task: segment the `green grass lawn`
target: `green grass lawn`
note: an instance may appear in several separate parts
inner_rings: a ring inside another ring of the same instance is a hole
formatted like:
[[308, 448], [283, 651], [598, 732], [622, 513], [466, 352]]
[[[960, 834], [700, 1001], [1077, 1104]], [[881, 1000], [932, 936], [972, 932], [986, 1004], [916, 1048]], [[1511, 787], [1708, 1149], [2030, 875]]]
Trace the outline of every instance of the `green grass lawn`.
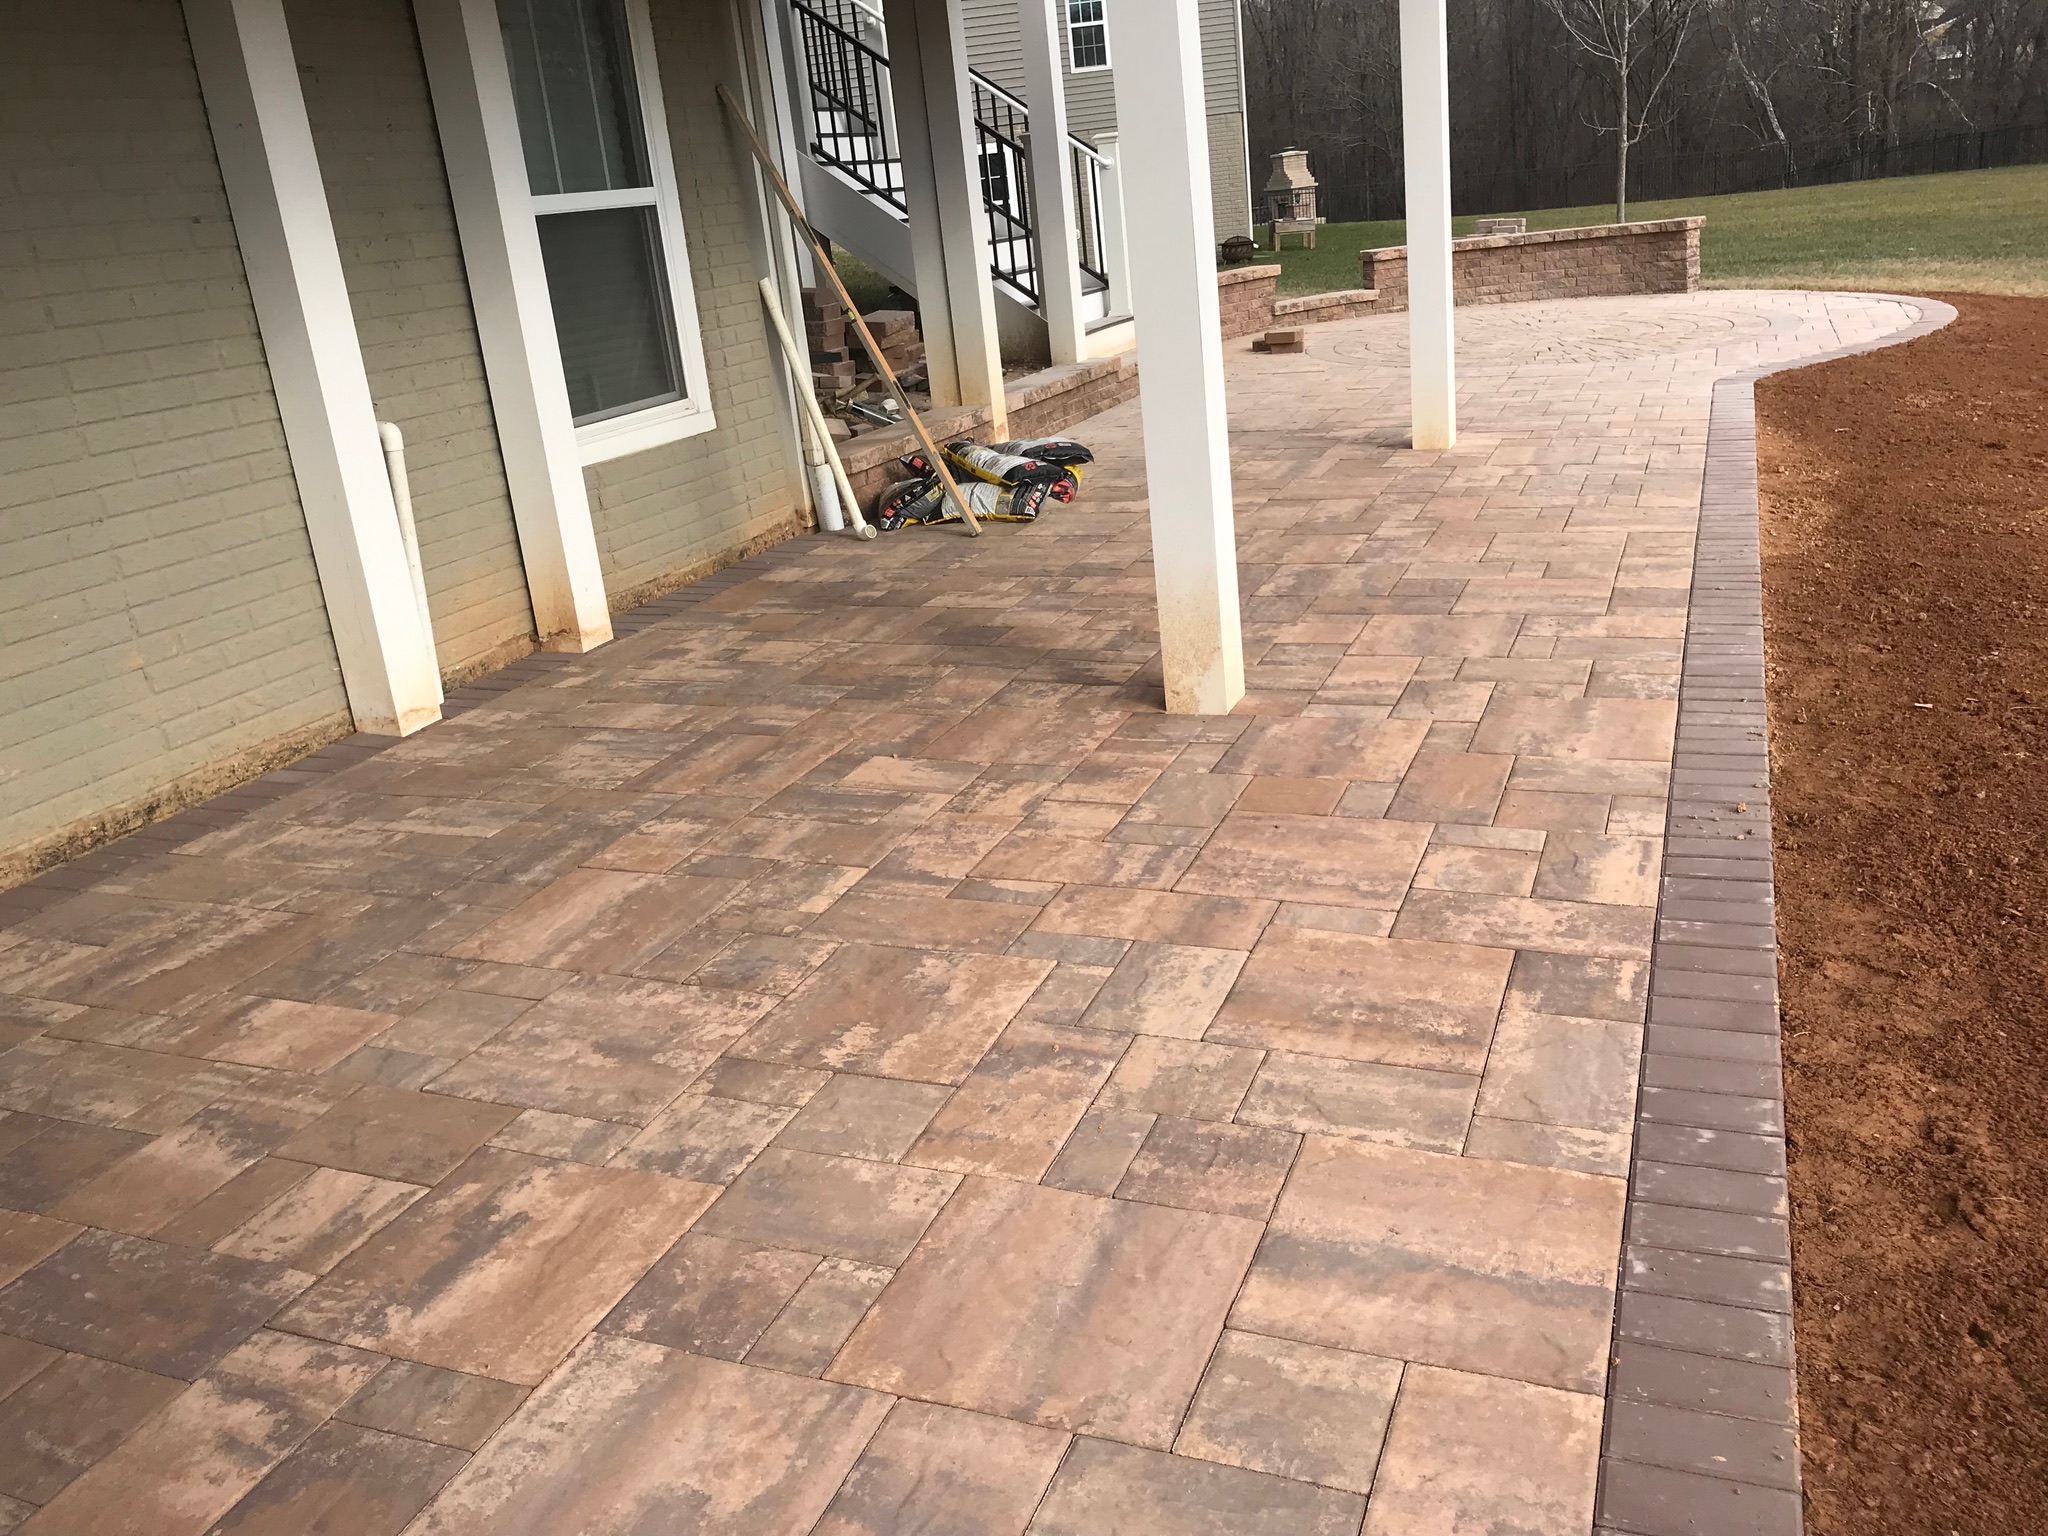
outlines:
[[[1705, 215], [1701, 265], [1707, 286], [1892, 288], [2048, 295], [2048, 165], [1906, 177], [1860, 183], [1632, 204], [1631, 219]], [[1260, 260], [1282, 264], [1281, 292], [1306, 293], [1355, 288], [1359, 282], [1357, 251], [1404, 242], [1402, 221], [1324, 225], [1313, 252], [1291, 244], [1276, 256], [1262, 251]], [[1604, 207], [1537, 210], [1526, 214], [1531, 230], [1610, 222], [1612, 205]], [[1472, 219], [1457, 218], [1454, 232], [1470, 233]]]

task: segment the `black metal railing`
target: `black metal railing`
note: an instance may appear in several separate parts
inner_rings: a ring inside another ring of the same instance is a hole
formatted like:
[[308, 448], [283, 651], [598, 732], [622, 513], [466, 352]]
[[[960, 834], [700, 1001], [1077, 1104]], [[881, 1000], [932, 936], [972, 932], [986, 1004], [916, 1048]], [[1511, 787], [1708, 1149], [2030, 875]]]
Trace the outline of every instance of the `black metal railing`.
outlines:
[[[890, 87], [886, 38], [878, 15], [858, 0], [790, 0], [809, 88], [813, 129], [810, 152], [901, 217], [909, 215]], [[1039, 255], [1028, 160], [1029, 106], [980, 73], [970, 71], [979, 175], [988, 222], [991, 275], [1031, 306], [1040, 303]], [[1108, 285], [1102, 177], [1105, 162], [1088, 144], [1070, 134], [1067, 143], [1072, 162], [1078, 233], [1075, 263], [1099, 287]]]
[[1015, 288], [1034, 306], [1039, 302], [1036, 240], [1033, 225], [1026, 143], [1029, 132], [1028, 110], [1024, 104], [976, 72], [970, 80], [982, 195], [990, 226], [991, 271], [997, 279]]
[[885, 52], [862, 33], [879, 34], [868, 11], [851, 0], [792, 0], [811, 98], [812, 154], [905, 217], [908, 211]]

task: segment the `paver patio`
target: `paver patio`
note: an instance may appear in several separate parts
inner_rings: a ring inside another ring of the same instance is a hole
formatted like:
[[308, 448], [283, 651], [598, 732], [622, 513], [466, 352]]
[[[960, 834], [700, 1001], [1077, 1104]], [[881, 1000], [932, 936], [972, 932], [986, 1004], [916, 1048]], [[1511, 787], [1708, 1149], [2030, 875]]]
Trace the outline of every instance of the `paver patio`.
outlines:
[[1081, 501], [1032, 527], [792, 543], [662, 605], [662, 620], [1, 931], [0, 1528], [88, 1533], [461, 1532], [993, 1533], [1276, 1536], [1590, 1529], [1708, 399], [1719, 374], [1875, 338], [1909, 324], [1911, 305], [1851, 296], [1712, 294], [1461, 311], [1464, 441], [1447, 455], [1405, 449], [1404, 321], [1378, 317], [1311, 330], [1307, 356], [1229, 358], [1249, 697], [1228, 719], [1161, 713], [1135, 403], [1079, 431], [1099, 452]]

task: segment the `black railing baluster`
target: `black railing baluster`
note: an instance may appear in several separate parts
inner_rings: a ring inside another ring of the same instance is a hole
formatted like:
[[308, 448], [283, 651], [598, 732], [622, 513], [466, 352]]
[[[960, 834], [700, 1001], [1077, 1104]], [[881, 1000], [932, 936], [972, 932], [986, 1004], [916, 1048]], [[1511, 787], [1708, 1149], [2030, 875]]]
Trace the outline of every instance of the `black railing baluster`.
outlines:
[[[815, 131], [810, 153], [905, 218], [908, 214], [900, 156], [888, 107], [888, 56], [860, 35], [866, 13], [852, 0], [789, 0], [798, 27]], [[970, 72], [983, 205], [989, 221], [990, 269], [995, 278], [1034, 306], [1039, 302], [1039, 244], [1032, 210], [1028, 158], [1029, 108], [979, 72]], [[1072, 258], [1089, 277], [1106, 284], [1103, 255], [1100, 161], [1070, 134], [1080, 239]]]

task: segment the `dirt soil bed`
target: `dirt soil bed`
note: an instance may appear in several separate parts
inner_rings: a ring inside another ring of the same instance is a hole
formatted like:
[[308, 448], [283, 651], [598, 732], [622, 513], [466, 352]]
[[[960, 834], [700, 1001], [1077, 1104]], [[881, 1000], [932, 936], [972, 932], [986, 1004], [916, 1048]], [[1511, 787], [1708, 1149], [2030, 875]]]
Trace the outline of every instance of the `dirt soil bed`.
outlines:
[[1912, 344], [1766, 379], [1757, 387], [1801, 1419], [1812, 1536], [2005, 1536], [2048, 1529], [2048, 300], [1945, 296], [1961, 310], [1956, 323]]

